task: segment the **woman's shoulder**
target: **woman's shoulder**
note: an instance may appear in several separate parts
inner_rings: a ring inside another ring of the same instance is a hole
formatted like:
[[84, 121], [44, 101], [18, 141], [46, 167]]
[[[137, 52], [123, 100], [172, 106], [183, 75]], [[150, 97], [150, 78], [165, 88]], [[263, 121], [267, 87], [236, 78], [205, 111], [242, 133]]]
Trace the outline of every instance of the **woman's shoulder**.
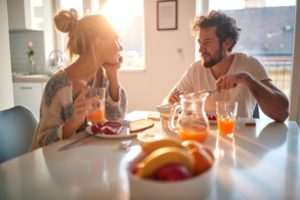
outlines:
[[52, 75], [48, 81], [45, 88], [45, 95], [47, 98], [45, 99], [51, 100], [62, 88], [69, 87], [71, 86], [71, 82], [68, 77], [64, 70], [62, 69], [60, 70], [59, 70]]
[[64, 70], [62, 69], [60, 70], [59, 70], [52, 75], [49, 80], [46, 87], [53, 88], [60, 87], [68, 85], [72, 84], [71, 83], [71, 82], [68, 77]]

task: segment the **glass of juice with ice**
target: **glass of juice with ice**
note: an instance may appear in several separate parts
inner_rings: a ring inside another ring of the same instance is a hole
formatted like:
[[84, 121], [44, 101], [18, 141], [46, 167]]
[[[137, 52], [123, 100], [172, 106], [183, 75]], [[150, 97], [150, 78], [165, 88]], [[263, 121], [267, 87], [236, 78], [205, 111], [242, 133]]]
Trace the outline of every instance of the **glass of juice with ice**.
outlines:
[[87, 110], [88, 114], [87, 115], [87, 121], [89, 125], [97, 124], [106, 122], [105, 121], [105, 96], [106, 90], [104, 87], [98, 88], [94, 88], [92, 87], [88, 93], [87, 96], [88, 97]]

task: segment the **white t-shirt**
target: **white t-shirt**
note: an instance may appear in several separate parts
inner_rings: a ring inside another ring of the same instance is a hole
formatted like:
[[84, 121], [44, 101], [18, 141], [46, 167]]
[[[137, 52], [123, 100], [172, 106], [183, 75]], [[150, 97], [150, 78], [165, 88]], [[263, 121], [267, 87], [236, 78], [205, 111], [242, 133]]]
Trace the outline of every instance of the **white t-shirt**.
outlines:
[[[238, 84], [237, 87], [228, 90], [224, 90], [220, 92], [221, 93], [216, 92], [208, 96], [206, 100], [205, 110], [207, 113], [214, 114], [216, 113], [215, 108], [215, 102], [219, 100], [229, 100], [238, 102], [238, 116], [252, 118], [253, 112], [256, 104], [256, 100], [252, 95], [249, 89], [243, 84]], [[179, 91], [186, 92], [195, 92], [200, 90], [209, 89], [215, 89], [215, 84], [216, 80], [211, 73], [209, 69], [204, 67], [201, 61], [197, 61], [190, 66], [183, 75], [179, 81], [176, 86]], [[235, 53], [233, 61], [227, 74], [231, 74], [243, 71], [250, 73], [253, 77], [260, 81], [265, 80], [270, 80], [267, 73], [265, 69], [260, 62], [256, 59], [252, 57], [245, 54], [239, 53]]]

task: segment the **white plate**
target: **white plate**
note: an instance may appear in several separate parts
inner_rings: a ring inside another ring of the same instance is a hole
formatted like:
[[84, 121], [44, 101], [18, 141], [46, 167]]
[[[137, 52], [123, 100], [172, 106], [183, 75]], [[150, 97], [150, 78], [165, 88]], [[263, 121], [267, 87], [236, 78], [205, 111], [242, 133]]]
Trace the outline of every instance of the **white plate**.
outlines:
[[134, 137], [138, 134], [137, 133], [133, 133], [127, 134], [126, 128], [125, 130], [124, 128], [120, 134], [116, 134], [110, 135], [102, 133], [96, 133], [96, 134], [92, 132], [91, 127], [92, 126], [87, 126], [86, 129], [85, 129], [87, 133], [95, 135], [97, 137], [103, 138], [114, 139], [121, 139]]
[[208, 120], [210, 124], [217, 124], [217, 120]]

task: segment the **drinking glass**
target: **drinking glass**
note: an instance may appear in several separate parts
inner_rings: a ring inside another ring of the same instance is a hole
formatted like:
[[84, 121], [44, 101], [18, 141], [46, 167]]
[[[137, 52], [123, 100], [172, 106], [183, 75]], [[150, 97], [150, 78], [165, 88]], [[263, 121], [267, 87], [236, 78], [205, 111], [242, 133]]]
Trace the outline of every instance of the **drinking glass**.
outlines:
[[105, 121], [105, 97], [106, 89], [104, 88], [94, 88], [92, 87], [88, 93], [87, 96], [89, 99], [90, 100], [88, 104], [87, 113], [88, 111], [87, 117], [87, 121], [89, 125], [97, 124], [106, 122]]
[[217, 101], [216, 104], [217, 120], [217, 124], [219, 132], [220, 133], [228, 136], [232, 136], [234, 133], [236, 126], [236, 121], [238, 105], [238, 102], [234, 101]]
[[164, 105], [159, 105], [155, 108], [159, 111], [160, 115], [160, 120], [163, 133], [164, 134], [168, 137], [177, 137], [177, 135], [173, 135], [175, 134], [169, 129], [169, 122], [171, 118], [171, 113], [172, 105], [166, 104], [162, 104]]

